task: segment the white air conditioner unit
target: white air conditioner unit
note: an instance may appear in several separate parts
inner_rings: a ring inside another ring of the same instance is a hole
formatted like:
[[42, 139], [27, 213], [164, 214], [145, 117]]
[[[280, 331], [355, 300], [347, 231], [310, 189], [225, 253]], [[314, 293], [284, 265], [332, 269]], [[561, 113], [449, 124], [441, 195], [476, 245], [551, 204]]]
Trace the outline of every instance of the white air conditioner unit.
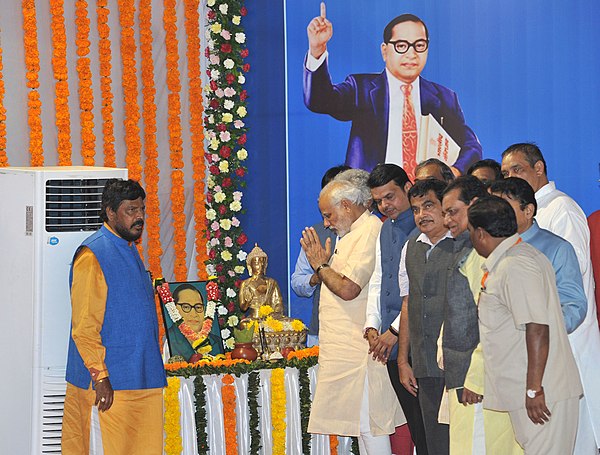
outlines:
[[102, 225], [99, 217], [102, 190], [108, 178], [127, 179], [127, 170], [101, 167], [60, 167], [14, 168], [0, 168], [0, 320], [0, 361], [4, 368], [0, 376], [0, 454], [41, 454], [61, 452], [60, 442], [65, 391], [65, 372], [70, 322], [69, 272], [73, 254], [82, 241]]

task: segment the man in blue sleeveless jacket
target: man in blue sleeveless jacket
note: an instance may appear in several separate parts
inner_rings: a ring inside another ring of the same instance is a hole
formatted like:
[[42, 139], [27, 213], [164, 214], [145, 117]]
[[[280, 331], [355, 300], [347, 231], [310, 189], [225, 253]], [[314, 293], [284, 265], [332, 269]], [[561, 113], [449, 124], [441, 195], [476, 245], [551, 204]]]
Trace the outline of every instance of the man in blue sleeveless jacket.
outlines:
[[397, 345], [400, 314], [402, 302], [398, 282], [398, 271], [401, 249], [411, 233], [416, 231], [416, 227], [408, 199], [408, 191], [412, 185], [405, 171], [397, 164], [378, 164], [371, 173], [367, 184], [380, 213], [387, 218], [383, 223], [376, 249], [376, 262], [374, 272], [369, 283], [369, 289], [365, 327], [365, 336], [369, 342], [370, 351], [375, 358], [386, 364], [391, 381], [406, 418], [411, 437], [417, 448], [418, 455], [427, 455], [427, 450], [421, 413], [418, 400], [405, 390], [399, 381], [397, 366]]
[[89, 454], [90, 422], [93, 405], [98, 407], [104, 454], [131, 453], [162, 454], [163, 414], [162, 388], [167, 385], [158, 342], [158, 326], [151, 281], [137, 250], [135, 243], [143, 233], [145, 209], [145, 192], [137, 182], [116, 180], [108, 181], [103, 192], [101, 216], [105, 223], [98, 231], [84, 241], [75, 253], [70, 277], [72, 308], [72, 324], [66, 371], [67, 390], [65, 400], [62, 435], [62, 454]]

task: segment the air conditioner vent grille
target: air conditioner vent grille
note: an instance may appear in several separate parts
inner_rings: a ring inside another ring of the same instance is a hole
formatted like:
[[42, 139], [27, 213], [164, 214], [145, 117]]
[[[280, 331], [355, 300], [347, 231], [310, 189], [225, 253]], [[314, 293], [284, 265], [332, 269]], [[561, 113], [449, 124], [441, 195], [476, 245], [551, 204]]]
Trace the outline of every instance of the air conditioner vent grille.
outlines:
[[62, 179], [60, 180], [47, 180], [46, 185], [45, 212], [45, 228], [47, 232], [96, 231], [102, 224], [100, 217], [102, 191], [108, 179]]

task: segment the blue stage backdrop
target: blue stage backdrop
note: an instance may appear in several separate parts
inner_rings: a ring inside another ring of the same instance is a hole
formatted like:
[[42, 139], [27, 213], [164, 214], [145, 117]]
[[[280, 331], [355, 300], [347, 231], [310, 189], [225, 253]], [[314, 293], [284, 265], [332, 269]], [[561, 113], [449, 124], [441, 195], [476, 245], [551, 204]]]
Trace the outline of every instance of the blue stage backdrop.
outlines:
[[[498, 159], [507, 146], [516, 142], [535, 141], [546, 157], [550, 177], [558, 187], [575, 198], [588, 214], [599, 207], [599, 179], [600, 140], [596, 133], [600, 116], [600, 27], [600, 4], [595, 0], [568, 1], [466, 0], [449, 2], [429, 0], [406, 1], [332, 0], [327, 2], [327, 18], [333, 22], [334, 34], [328, 46], [330, 71], [334, 82], [340, 82], [350, 73], [381, 72], [384, 67], [380, 51], [383, 27], [394, 17], [407, 11], [421, 17], [428, 25], [430, 37], [429, 58], [422, 76], [457, 92], [468, 125], [472, 127], [482, 144], [484, 157]], [[269, 274], [280, 282], [284, 295], [299, 251], [299, 238], [302, 228], [320, 221], [316, 202], [323, 171], [344, 161], [350, 124], [308, 111], [302, 98], [302, 67], [307, 48], [306, 26], [319, 12], [319, 0], [292, 0], [280, 2], [261, 0], [249, 4], [250, 13], [246, 20], [252, 68], [249, 79], [251, 131], [249, 135], [250, 167], [245, 203], [248, 214], [243, 220], [251, 242], [258, 241], [270, 255]], [[292, 315], [309, 320], [309, 301], [298, 298], [291, 292]], [[287, 144], [287, 182], [285, 176]]]

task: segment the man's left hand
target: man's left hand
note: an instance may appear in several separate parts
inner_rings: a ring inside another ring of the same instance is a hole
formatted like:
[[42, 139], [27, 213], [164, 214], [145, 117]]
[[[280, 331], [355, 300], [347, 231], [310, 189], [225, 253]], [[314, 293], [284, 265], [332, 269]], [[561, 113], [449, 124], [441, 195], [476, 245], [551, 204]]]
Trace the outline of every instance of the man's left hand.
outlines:
[[379, 361], [384, 364], [386, 363], [393, 348], [398, 341], [398, 337], [392, 334], [390, 330], [388, 330], [380, 335], [375, 342], [373, 346], [370, 347], [369, 353], [373, 355], [373, 359]]
[[545, 403], [545, 398], [543, 394], [537, 396], [533, 398], [526, 397], [526, 408], [528, 416], [534, 424], [543, 424], [549, 421], [551, 414]]
[[321, 265], [328, 262], [331, 255], [331, 241], [328, 237], [326, 241], [325, 248], [321, 245], [320, 240], [314, 228], [310, 227], [311, 228], [305, 228], [302, 232], [302, 237], [300, 241], [301, 245], [312, 268], [315, 270]]
[[103, 412], [108, 410], [112, 406], [114, 397], [114, 393], [109, 378], [107, 377], [96, 382], [95, 386], [96, 394], [95, 404], [98, 408], [98, 411]]

